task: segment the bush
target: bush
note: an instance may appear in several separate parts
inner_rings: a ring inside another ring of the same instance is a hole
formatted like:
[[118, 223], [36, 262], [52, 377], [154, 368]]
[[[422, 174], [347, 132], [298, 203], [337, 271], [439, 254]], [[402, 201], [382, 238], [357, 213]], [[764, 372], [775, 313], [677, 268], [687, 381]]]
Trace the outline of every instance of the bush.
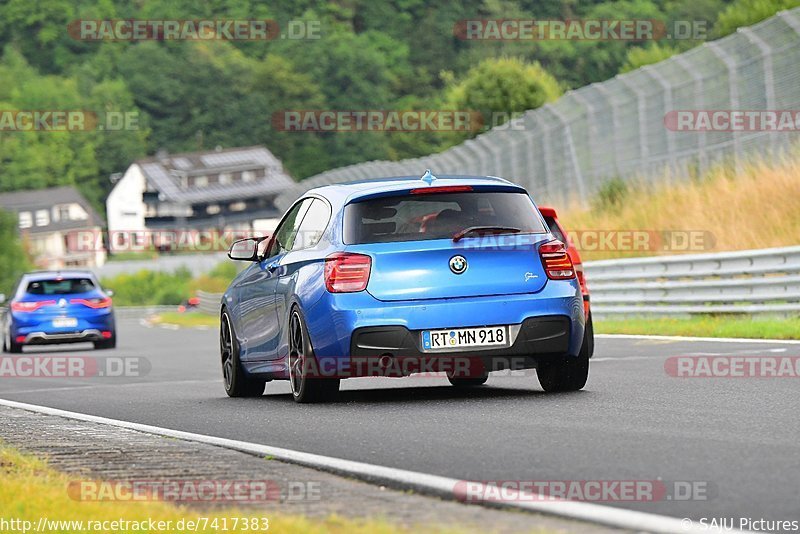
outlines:
[[613, 178], [602, 185], [598, 191], [596, 196], [593, 200], [593, 208], [598, 211], [606, 211], [621, 207], [628, 194], [628, 187], [625, 181], [620, 178]]
[[114, 291], [115, 304], [125, 306], [172, 304], [179, 304], [190, 296], [189, 285], [192, 276], [188, 269], [181, 269], [171, 273], [142, 270], [132, 274], [122, 274], [112, 278], [107, 278], [102, 281], [103, 286]]

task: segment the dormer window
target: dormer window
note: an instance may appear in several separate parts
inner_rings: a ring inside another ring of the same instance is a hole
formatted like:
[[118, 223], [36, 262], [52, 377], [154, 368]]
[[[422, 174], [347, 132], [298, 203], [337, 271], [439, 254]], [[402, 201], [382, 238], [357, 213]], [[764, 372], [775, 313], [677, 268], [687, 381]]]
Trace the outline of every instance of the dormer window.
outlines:
[[232, 183], [232, 174], [230, 173], [221, 173], [219, 176], [219, 184], [223, 185], [227, 185], [231, 183]]
[[31, 212], [27, 211], [19, 212], [19, 228], [22, 229], [29, 228], [33, 225], [32, 216]]
[[36, 226], [46, 226], [50, 224], [50, 217], [49, 210], [44, 209], [42, 210], [37, 210], [35, 216], [35, 220]]
[[207, 187], [208, 185], [208, 177], [204, 175], [202, 176], [198, 176], [194, 178], [194, 184], [192, 184], [196, 187]]

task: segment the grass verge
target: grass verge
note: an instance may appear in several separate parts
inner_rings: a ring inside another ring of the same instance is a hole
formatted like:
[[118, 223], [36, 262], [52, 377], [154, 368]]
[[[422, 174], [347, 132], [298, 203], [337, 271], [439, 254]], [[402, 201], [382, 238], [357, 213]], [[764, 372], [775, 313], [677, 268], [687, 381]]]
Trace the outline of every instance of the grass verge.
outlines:
[[[233, 509], [227, 510], [202, 511], [158, 501], [114, 502], [92, 502], [73, 500], [68, 493], [69, 482], [75, 479], [54, 470], [41, 461], [0, 443], [0, 517], [4, 521], [18, 521], [17, 528], [9, 523], [6, 527], [18, 531], [27, 523], [30, 532], [39, 525], [40, 518], [45, 518], [44, 532], [60, 533], [113, 531], [122, 534], [148, 532], [149, 528], [137, 528], [137, 525], [147, 525], [149, 521], [170, 521], [171, 528], [159, 530], [165, 532], [179, 532], [179, 521], [196, 521], [200, 518], [208, 518], [206, 527], [201, 523], [197, 530], [184, 528], [198, 533], [219, 534], [223, 520], [227, 520], [227, 532], [252, 534], [265, 531], [263, 522], [257, 529], [247, 529], [253, 524], [243, 525], [245, 518], [268, 518], [269, 532], [290, 533], [374, 533], [383, 534], [406, 533], [412, 531], [383, 521], [372, 520], [356, 521], [333, 516], [322, 520], [263, 512], [256, 514]], [[112, 521], [128, 521], [128, 525], [118, 524], [119, 528], [110, 527]], [[89, 522], [97, 525], [106, 524], [99, 529], [89, 527]], [[233, 528], [233, 518], [238, 518], [239, 528]], [[216, 530], [211, 527], [214, 518], [218, 520]]]
[[183, 327], [217, 327], [219, 324], [219, 316], [207, 314], [195, 311], [188, 311], [183, 313], [173, 312], [164, 312], [151, 318], [151, 322], [158, 324], [171, 324]]
[[800, 317], [795, 317], [782, 319], [770, 318], [728, 317], [708, 315], [689, 318], [607, 319], [594, 319], [594, 333], [613, 334], [661, 335], [704, 337], [749, 338], [756, 339], [800, 339]]
[[[560, 206], [559, 214], [566, 229], [579, 235], [617, 231], [652, 233], [649, 247], [638, 247], [615, 241], [598, 245], [597, 235], [593, 240], [575, 240], [584, 261], [623, 257], [744, 250], [797, 245], [800, 231], [800, 159], [795, 146], [791, 155], [746, 163], [738, 170], [729, 165], [720, 165], [689, 180], [675, 181], [666, 177], [653, 183], [610, 180], [595, 196], [590, 206], [577, 204]], [[678, 237], [690, 235], [699, 241], [688, 243]]]

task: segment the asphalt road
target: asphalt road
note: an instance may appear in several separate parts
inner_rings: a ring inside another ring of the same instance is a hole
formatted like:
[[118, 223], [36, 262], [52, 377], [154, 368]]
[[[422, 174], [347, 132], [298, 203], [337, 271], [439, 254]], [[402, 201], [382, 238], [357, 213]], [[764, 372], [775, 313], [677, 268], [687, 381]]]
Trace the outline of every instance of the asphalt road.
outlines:
[[[486, 386], [467, 391], [455, 389], [442, 377], [414, 377], [402, 379], [367, 378], [344, 381], [340, 403], [325, 405], [294, 405], [286, 382], [269, 383], [264, 397], [257, 399], [229, 399], [222, 388], [215, 330], [150, 328], [128, 319], [120, 321], [119, 349], [93, 352], [90, 345], [40, 349], [36, 353], [107, 357], [145, 358], [150, 368], [148, 375], [134, 378], [0, 378], [0, 398], [79, 412], [469, 480], [663, 480], [670, 495], [654, 502], [619, 502], [606, 504], [678, 517], [739, 519], [800, 520], [800, 378], [676, 378], [665, 373], [665, 360], [672, 356], [707, 355], [800, 356], [800, 345], [623, 339], [598, 339], [587, 389], [569, 394], [543, 394], [532, 371], [518, 376], [491, 376]], [[673, 498], [674, 481], [691, 482], [707, 496], [686, 501]]]

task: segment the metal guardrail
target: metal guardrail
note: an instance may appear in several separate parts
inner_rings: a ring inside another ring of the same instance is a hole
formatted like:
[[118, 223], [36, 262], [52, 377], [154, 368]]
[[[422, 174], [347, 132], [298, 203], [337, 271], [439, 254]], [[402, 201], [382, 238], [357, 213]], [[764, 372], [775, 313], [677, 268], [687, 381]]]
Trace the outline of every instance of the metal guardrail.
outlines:
[[591, 294], [593, 315], [622, 315], [757, 314], [761, 313], [784, 314], [800, 313], [800, 246], [792, 247], [719, 253], [597, 261], [585, 263], [586, 276]]
[[200, 312], [213, 315], [217, 315], [220, 313], [220, 309], [222, 294], [218, 293], [211, 293], [203, 291], [198, 291], [197, 296], [199, 299], [199, 303], [197, 308]]

